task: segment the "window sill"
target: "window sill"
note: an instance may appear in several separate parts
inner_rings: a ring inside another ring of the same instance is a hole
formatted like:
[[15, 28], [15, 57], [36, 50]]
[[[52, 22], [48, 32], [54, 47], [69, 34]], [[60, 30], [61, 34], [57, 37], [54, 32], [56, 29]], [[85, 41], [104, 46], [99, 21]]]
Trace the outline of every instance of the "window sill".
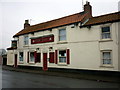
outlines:
[[108, 68], [115, 68], [111, 65], [102, 65], [99, 67]]
[[40, 62], [35, 62], [38, 63], [42, 63]]
[[102, 39], [98, 42], [105, 42], [114, 41], [112, 39]]
[[25, 45], [22, 47], [29, 47], [29, 45]]
[[23, 61], [19, 61], [19, 64], [24, 64], [24, 62]]
[[67, 44], [69, 42], [65, 41], [60, 41], [56, 44]]
[[35, 64], [35, 62], [29, 62], [29, 64]]
[[61, 66], [68, 66], [68, 64], [64, 63], [59, 63], [56, 65]]
[[49, 61], [49, 64], [56, 64], [54, 63], [50, 63]]

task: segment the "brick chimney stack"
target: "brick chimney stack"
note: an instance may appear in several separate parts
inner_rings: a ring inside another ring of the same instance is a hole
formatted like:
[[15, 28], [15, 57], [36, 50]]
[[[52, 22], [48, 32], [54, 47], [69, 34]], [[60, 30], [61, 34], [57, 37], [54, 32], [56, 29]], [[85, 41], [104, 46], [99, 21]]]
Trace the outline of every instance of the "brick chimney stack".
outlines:
[[92, 17], [92, 5], [91, 7], [90, 2], [86, 1], [86, 4], [84, 6], [84, 12], [89, 14], [88, 15], [87, 17], [90, 18]]
[[25, 20], [24, 27], [24, 29], [30, 26], [29, 21], [30, 20]]

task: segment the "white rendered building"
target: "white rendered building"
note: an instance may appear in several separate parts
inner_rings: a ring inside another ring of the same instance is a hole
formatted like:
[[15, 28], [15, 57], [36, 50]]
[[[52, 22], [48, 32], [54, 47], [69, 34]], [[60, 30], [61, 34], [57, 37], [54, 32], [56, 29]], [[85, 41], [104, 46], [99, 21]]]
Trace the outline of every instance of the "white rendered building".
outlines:
[[24, 29], [19, 32], [13, 36], [15, 38], [12, 42], [12, 46], [8, 49], [7, 56], [8, 62], [7, 60], [7, 65], [16, 66], [14, 67], [21, 66], [31, 66], [42, 67], [44, 71], [50, 68], [57, 68], [76, 69], [87, 70], [116, 71], [120, 71], [120, 58], [118, 58], [120, 54], [120, 52], [118, 52], [119, 42], [118, 33], [120, 32], [119, 28], [120, 24], [120, 12], [117, 12], [99, 16], [95, 17], [92, 17], [92, 7], [88, 1], [84, 6], [84, 11], [82, 12], [71, 15], [57, 19], [50, 21], [30, 26], [29, 22], [30, 21], [26, 20], [24, 25]]

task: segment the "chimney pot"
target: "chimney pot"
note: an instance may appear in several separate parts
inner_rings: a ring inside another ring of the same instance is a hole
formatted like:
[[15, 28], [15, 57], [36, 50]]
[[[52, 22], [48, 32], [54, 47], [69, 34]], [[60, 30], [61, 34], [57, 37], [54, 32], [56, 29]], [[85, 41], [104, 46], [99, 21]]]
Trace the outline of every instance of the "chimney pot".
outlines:
[[25, 20], [24, 26], [24, 30], [25, 29], [30, 26], [29, 21], [30, 20]]
[[90, 2], [86, 1], [86, 4], [84, 6], [84, 12], [87, 13], [88, 13], [88, 18], [91, 18], [92, 16], [92, 5], [91, 7]]
[[29, 21], [30, 20], [25, 20], [25, 24], [26, 22], [28, 25]]
[[86, 1], [86, 4], [89, 5], [90, 5], [90, 2]]

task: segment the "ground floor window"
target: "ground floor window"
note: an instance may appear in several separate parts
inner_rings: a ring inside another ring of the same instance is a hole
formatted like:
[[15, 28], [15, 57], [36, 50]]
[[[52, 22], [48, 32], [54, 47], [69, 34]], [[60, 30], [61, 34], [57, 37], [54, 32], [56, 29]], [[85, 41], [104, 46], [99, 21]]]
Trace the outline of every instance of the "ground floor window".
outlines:
[[66, 63], [66, 50], [59, 50], [59, 63]]
[[19, 52], [19, 61], [23, 61], [23, 52]]
[[41, 53], [37, 53], [36, 51], [32, 52], [28, 52], [28, 56], [27, 60], [28, 58], [27, 62], [30, 63], [40, 63], [41, 61]]
[[34, 62], [35, 58], [34, 56], [34, 52], [30, 52], [30, 62]]
[[112, 60], [111, 55], [112, 57], [111, 52], [112, 51], [102, 51], [102, 64], [105, 65], [111, 65], [112, 64]]

